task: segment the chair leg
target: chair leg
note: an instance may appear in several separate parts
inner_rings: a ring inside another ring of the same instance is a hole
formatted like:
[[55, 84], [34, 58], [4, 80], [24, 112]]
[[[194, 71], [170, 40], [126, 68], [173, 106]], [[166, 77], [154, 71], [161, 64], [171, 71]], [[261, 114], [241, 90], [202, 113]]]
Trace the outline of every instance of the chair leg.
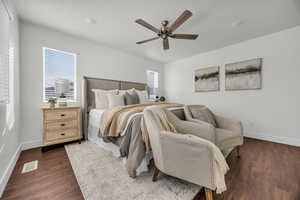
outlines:
[[160, 171], [155, 165], [154, 167], [154, 172], [152, 180], [154, 182], [158, 181], [157, 180], [158, 174], [159, 176]]
[[211, 189], [205, 188], [205, 194], [206, 200], [213, 200], [213, 193]]
[[241, 157], [240, 154], [240, 146], [237, 146], [236, 151], [237, 149], [237, 157], [240, 158]]

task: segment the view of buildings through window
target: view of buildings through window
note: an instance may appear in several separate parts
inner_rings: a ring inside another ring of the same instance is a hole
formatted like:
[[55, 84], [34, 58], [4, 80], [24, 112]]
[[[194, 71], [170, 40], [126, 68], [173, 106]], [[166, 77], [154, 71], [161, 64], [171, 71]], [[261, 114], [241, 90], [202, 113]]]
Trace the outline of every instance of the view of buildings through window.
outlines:
[[58, 98], [61, 96], [65, 96], [69, 100], [76, 100], [76, 55], [72, 53], [56, 50], [48, 48], [43, 48], [44, 64], [44, 100], [51, 98]]

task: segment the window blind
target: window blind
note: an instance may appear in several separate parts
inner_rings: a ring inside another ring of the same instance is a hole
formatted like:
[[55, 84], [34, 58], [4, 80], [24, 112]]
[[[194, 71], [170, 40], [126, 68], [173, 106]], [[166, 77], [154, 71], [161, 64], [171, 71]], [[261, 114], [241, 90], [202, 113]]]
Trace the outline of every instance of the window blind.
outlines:
[[9, 15], [4, 4], [2, 0], [0, 0], [0, 22], [1, 26], [0, 31], [0, 103], [8, 103], [9, 101], [9, 24], [10, 18], [9, 20]]

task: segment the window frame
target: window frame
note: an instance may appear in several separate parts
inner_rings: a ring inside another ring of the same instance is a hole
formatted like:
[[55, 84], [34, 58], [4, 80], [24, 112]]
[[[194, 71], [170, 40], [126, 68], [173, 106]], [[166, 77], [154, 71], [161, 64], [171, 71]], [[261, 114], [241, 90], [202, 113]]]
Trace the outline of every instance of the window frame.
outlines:
[[45, 83], [46, 81], [45, 76], [46, 78], [45, 70], [45, 51], [46, 49], [59, 52], [66, 54], [71, 55], [74, 57], [74, 98], [72, 99], [67, 99], [67, 102], [77, 102], [77, 54], [72, 52], [65, 51], [52, 48], [47, 47], [43, 46], [45, 47], [42, 47], [43, 61], [43, 102], [45, 103], [49, 102], [48, 101], [46, 97], [46, 92], [45, 88], [46, 84]]

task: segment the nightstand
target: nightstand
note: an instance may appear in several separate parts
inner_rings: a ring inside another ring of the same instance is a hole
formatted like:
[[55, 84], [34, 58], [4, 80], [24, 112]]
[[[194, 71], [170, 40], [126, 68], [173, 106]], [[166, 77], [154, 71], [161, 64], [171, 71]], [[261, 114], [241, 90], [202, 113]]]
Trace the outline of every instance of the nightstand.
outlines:
[[42, 108], [43, 114], [43, 145], [42, 152], [47, 147], [51, 145], [60, 144], [72, 141], [78, 140], [80, 144], [82, 138], [81, 133], [81, 112], [80, 107], [56, 107], [52, 108]]

